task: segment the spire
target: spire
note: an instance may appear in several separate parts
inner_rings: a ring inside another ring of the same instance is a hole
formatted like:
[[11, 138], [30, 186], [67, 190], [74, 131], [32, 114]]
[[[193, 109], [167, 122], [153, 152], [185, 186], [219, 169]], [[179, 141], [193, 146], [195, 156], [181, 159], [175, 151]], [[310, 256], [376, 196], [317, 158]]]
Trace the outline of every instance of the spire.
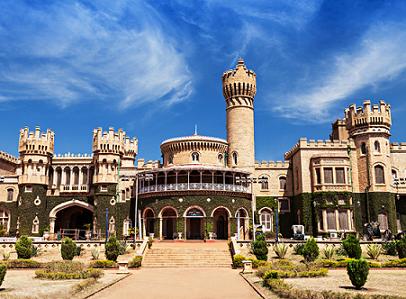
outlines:
[[194, 135], [195, 136], [199, 135], [197, 133], [197, 124], [195, 124], [195, 128]]
[[240, 65], [243, 66], [245, 65], [244, 60], [242, 57], [239, 57], [237, 64], [238, 67]]

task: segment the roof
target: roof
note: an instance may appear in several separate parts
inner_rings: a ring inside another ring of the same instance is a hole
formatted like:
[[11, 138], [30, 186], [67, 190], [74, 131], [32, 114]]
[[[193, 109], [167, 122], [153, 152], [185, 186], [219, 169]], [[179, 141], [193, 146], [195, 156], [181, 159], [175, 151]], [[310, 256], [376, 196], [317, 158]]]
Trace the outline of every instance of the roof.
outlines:
[[197, 134], [195, 135], [180, 137], [172, 138], [165, 140], [161, 143], [161, 145], [172, 142], [195, 141], [205, 141], [218, 142], [222, 143], [227, 144], [227, 141], [224, 139], [213, 137], [198, 135]]

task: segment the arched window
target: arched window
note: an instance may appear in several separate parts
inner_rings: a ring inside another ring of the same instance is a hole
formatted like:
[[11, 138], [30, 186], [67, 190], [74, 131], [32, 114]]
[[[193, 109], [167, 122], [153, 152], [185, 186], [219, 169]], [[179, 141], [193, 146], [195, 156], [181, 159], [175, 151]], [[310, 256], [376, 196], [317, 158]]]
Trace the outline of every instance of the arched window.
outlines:
[[0, 226], [8, 232], [9, 231], [10, 215], [5, 209], [0, 209]]
[[232, 155], [234, 165], [237, 165], [238, 163], [238, 156], [236, 152], [233, 152]]
[[131, 226], [131, 220], [127, 217], [123, 222], [123, 235], [125, 236], [129, 236], [129, 230]]
[[38, 216], [35, 216], [35, 217], [32, 223], [32, 233], [35, 234], [39, 233], [39, 221]]
[[170, 154], [168, 158], [168, 164], [173, 164], [173, 158], [174, 158], [173, 154]]
[[379, 165], [377, 165], [374, 167], [375, 173], [375, 183], [378, 184], [385, 184], [384, 174], [384, 170], [383, 166]]
[[222, 164], [223, 162], [223, 156], [220, 152], [218, 155], [218, 160], [219, 164]]
[[192, 155], [192, 161], [197, 162], [198, 162], [200, 157], [199, 158], [199, 153], [195, 152], [193, 152]]
[[260, 223], [262, 226], [262, 230], [265, 231], [272, 231], [272, 222], [273, 214], [271, 210], [269, 209], [262, 209], [260, 213]]
[[129, 188], [127, 188], [126, 191], [126, 199], [130, 199], [131, 195], [131, 192]]
[[364, 141], [361, 145], [361, 154], [365, 155], [367, 151], [366, 145]]
[[380, 153], [381, 151], [381, 149], [379, 141], [375, 141], [374, 143], [374, 147], [375, 151], [376, 152]]
[[114, 216], [111, 216], [110, 220], [109, 221], [109, 233], [111, 234], [115, 234], [115, 220]]
[[286, 190], [286, 177], [280, 177], [279, 180], [279, 189], [282, 190]]
[[11, 201], [13, 200], [14, 190], [10, 188], [8, 189], [7, 190], [7, 201]]
[[261, 190], [268, 190], [269, 186], [268, 182], [268, 178], [265, 176], [264, 176], [260, 178], [261, 186]]
[[392, 178], [395, 180], [397, 177], [397, 171], [394, 169], [392, 169]]
[[388, 219], [386, 213], [380, 212], [382, 213], [378, 214], [378, 221], [380, 225], [379, 227], [381, 231], [387, 230], [388, 228]]

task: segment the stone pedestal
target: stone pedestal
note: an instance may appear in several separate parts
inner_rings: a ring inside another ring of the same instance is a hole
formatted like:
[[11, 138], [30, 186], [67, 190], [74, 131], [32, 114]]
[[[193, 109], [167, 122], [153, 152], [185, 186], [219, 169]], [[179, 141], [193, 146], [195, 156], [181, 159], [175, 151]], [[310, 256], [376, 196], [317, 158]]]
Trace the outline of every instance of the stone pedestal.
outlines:
[[252, 261], [249, 260], [246, 260], [242, 261], [242, 262], [244, 266], [243, 273], [246, 274], [253, 273], [252, 265]]

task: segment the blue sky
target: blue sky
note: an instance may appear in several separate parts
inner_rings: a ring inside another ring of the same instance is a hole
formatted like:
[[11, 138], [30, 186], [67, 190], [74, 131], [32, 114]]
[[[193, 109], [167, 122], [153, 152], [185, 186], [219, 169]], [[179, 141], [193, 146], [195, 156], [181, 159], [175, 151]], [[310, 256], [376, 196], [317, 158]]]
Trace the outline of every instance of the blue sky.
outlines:
[[248, 67], [257, 72], [257, 94], [255, 102], [256, 148], [256, 160], [282, 160], [284, 153], [302, 136], [317, 139], [327, 139], [333, 120], [343, 115], [343, 109], [352, 103], [361, 104], [365, 98], [376, 102], [382, 98], [392, 105], [392, 141], [405, 141], [406, 83], [406, 1], [277, 1], [271, 0], [249, 1], [225, 0], [169, 1], [34, 1], [2, 0], [0, 4], [0, 141], [0, 149], [16, 155], [19, 128], [40, 125], [42, 129], [51, 128], [56, 132], [56, 152], [90, 153], [93, 127], [121, 127], [130, 135], [139, 138], [139, 156], [148, 159], [160, 159], [160, 143], [167, 138], [192, 134], [197, 123], [199, 134], [225, 138], [225, 105], [221, 89], [221, 76], [224, 71], [233, 67], [240, 55], [244, 58]]

